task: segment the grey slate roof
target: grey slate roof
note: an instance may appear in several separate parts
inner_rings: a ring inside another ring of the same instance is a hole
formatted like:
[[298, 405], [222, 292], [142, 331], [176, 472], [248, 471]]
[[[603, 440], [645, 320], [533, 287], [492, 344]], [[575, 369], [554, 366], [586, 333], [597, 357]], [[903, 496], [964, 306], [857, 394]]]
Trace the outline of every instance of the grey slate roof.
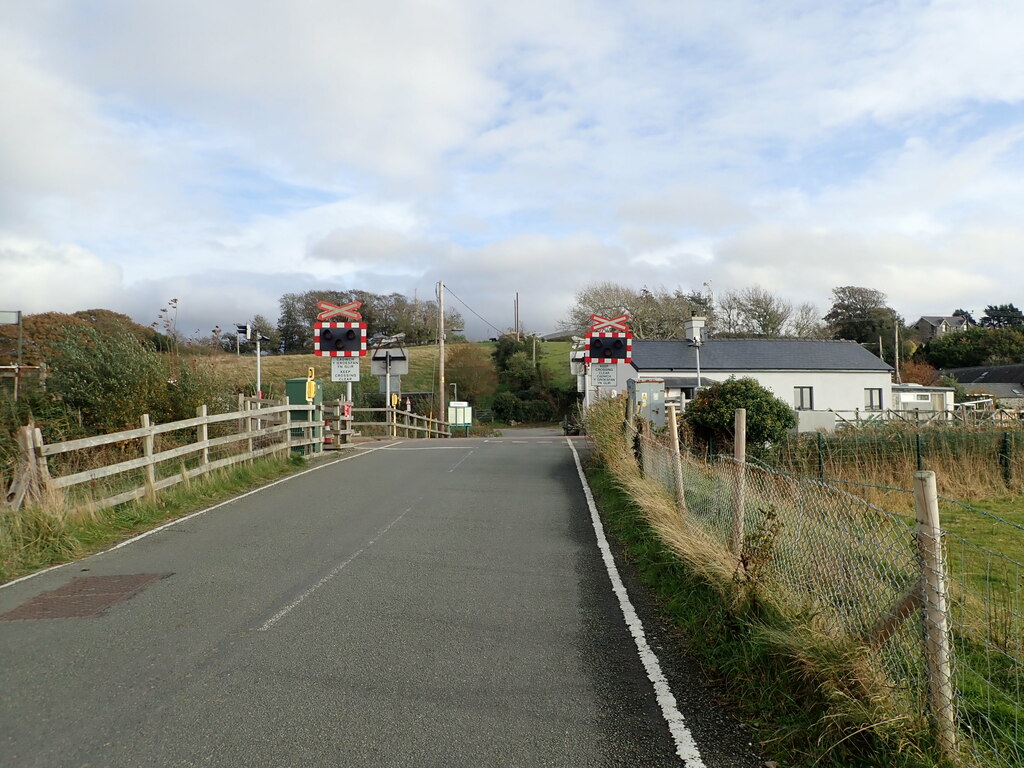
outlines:
[[[890, 366], [856, 342], [800, 339], [710, 339], [700, 347], [700, 371], [830, 370], [875, 371], [892, 371]], [[634, 340], [632, 353], [633, 367], [640, 371], [696, 371], [696, 352], [686, 340]]]
[[921, 316], [920, 320], [923, 320], [934, 327], [940, 326], [943, 321], [946, 321], [947, 325], [956, 328], [963, 326], [966, 322], [966, 318], [959, 316]]
[[1024, 364], [1013, 364], [1012, 365], [982, 366], [949, 369], [941, 372], [951, 376], [962, 384], [1009, 383], [1024, 384]]

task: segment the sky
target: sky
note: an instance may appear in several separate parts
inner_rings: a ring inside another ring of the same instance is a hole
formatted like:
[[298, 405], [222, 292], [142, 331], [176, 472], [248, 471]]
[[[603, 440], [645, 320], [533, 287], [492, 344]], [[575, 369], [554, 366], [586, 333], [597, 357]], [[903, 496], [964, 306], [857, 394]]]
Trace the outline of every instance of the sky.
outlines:
[[793, 303], [810, 302], [827, 312], [833, 287], [853, 285], [881, 290], [907, 322], [964, 308], [980, 316], [987, 304], [1024, 303], [1024, 3], [1001, 0], [608, 0], [0, 0], [0, 309], [30, 313], [106, 307], [149, 325], [171, 298], [178, 298], [177, 330], [201, 337], [259, 314], [275, 320], [283, 293], [355, 289], [433, 299], [438, 280], [447, 285], [446, 305], [462, 312], [471, 339], [511, 328], [516, 293], [525, 330], [554, 331], [579, 290], [598, 281], [720, 294], [757, 285]]

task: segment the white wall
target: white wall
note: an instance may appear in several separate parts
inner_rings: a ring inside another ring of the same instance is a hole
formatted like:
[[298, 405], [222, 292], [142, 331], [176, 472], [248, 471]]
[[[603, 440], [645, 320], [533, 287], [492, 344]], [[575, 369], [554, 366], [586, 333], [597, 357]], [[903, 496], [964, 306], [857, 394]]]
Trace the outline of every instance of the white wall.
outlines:
[[[788, 405], [794, 407], [794, 386], [809, 386], [813, 388], [813, 409], [819, 411], [827, 410], [848, 411], [865, 409], [865, 388], [882, 389], [882, 409], [888, 409], [892, 406], [891, 377], [888, 371], [715, 371], [702, 371], [702, 380], [724, 382], [731, 376], [752, 378]], [[627, 379], [641, 377], [633, 367], [628, 365], [619, 365], [616, 391], [625, 392]], [[641, 378], [673, 378], [694, 376], [696, 372], [644, 371]], [[611, 390], [602, 389], [601, 394], [610, 394]], [[592, 397], [593, 390], [588, 394]]]

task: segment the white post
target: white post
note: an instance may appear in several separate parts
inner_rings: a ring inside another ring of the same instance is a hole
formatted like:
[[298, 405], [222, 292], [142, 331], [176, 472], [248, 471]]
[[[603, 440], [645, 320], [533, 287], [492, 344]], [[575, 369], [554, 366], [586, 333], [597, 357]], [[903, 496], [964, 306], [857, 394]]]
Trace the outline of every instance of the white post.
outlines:
[[444, 318], [444, 285], [443, 281], [439, 281], [438, 286], [439, 315], [438, 322], [439, 364], [438, 362], [439, 380], [439, 406], [438, 421], [446, 421], [446, 391], [445, 368], [445, 341]]
[[257, 331], [256, 338], [256, 394], [257, 398], [262, 399], [261, 374], [261, 349], [259, 333]]
[[951, 760], [956, 755], [956, 740], [955, 703], [952, 682], [952, 658], [948, 622], [948, 598], [935, 476], [933, 471], [917, 471], [914, 476], [914, 484], [917, 518], [917, 541], [922, 571], [921, 594], [925, 615], [925, 657], [928, 680], [929, 703], [943, 759]]

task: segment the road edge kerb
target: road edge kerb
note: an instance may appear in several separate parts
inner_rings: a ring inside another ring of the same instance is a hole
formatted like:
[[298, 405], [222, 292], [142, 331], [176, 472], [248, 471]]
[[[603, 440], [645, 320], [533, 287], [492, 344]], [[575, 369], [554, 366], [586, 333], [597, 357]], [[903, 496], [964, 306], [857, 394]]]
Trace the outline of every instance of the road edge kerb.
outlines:
[[389, 443], [358, 451], [353, 454], [337, 458], [289, 475], [208, 507], [175, 519], [131, 537], [103, 550], [91, 553], [84, 558], [72, 560], [45, 568], [4, 583], [0, 584], [0, 590], [73, 564], [114, 551], [178, 524], [202, 515], [280, 484], [327, 467], [387, 448], [394, 443]]
[[657, 703], [667, 723], [676, 748], [676, 753], [688, 768], [706, 768], [692, 734], [687, 726], [655, 653], [647, 641], [643, 625], [631, 601], [615, 562], [600, 517], [592, 491], [586, 478], [578, 452], [570, 439], [566, 438], [566, 443], [571, 450], [590, 514], [598, 546], [626, 625], [634, 641], [642, 664], [653, 686]]

